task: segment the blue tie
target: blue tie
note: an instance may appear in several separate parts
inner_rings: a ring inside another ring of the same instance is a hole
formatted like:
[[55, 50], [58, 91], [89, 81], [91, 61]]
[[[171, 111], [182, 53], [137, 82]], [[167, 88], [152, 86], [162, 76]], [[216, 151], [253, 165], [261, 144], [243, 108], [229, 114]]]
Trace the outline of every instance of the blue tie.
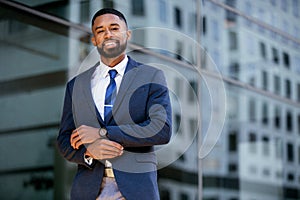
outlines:
[[117, 73], [117, 71], [115, 70], [111, 70], [108, 72], [110, 76], [110, 82], [106, 90], [104, 106], [104, 122], [107, 124], [112, 115], [112, 109], [116, 96], [116, 83], [114, 79], [116, 77]]

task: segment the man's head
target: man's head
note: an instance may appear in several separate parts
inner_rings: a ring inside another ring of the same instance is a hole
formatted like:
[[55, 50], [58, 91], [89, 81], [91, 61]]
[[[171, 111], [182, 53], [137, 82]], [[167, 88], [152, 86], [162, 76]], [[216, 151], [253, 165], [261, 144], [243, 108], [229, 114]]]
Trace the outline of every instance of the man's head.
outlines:
[[126, 45], [127, 47], [127, 42], [131, 35], [131, 33], [128, 29], [126, 20], [123, 14], [116, 10], [109, 8], [104, 8], [95, 13], [92, 19], [92, 30], [93, 34], [92, 41], [93, 45], [97, 47], [98, 51], [100, 54], [102, 59], [107, 58], [111, 59], [112, 58], [116, 58], [122, 55], [125, 55]]
[[91, 22], [92, 27], [93, 27], [95, 20], [97, 17], [105, 14], [112, 14], [117, 16], [122, 20], [124, 21], [127, 27], [128, 27], [127, 21], [124, 15], [120, 12], [119, 11], [112, 8], [104, 8], [100, 10], [95, 13], [92, 19], [92, 24]]

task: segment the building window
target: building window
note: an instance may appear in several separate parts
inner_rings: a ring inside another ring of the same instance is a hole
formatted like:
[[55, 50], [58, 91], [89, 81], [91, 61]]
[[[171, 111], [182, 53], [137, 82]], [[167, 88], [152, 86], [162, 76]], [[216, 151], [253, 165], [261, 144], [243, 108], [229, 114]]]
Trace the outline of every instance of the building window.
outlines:
[[[203, 200], [219, 200], [219, 198], [217, 197], [206, 197], [208, 198], [203, 198]], [[198, 199], [197, 198], [197, 200], [198, 200]]]
[[224, 63], [221, 63], [220, 58], [221, 57], [219, 51], [216, 49], [214, 49], [211, 55], [212, 58], [216, 66], [216, 67], [221, 68], [221, 65]]
[[[249, 16], [252, 16], [252, 11], [253, 13], [252, 9], [253, 11], [251, 1], [247, 1], [245, 4], [244, 9], [244, 13]], [[244, 20], [246, 25], [249, 26], [251, 26], [251, 22], [250, 20], [245, 18]]]
[[[295, 56], [293, 60], [293, 63], [294, 69], [296, 73], [300, 74], [300, 57], [299, 56]], [[298, 36], [300, 34], [300, 30], [299, 32], [300, 29], [297, 29], [298, 31], [297, 32]]]
[[256, 81], [255, 77], [251, 76], [249, 79], [249, 84], [254, 87], [255, 87], [255, 79]]
[[278, 75], [274, 75], [274, 90], [275, 94], [280, 95], [281, 90], [280, 77]]
[[25, 24], [18, 21], [10, 20], [6, 23], [8, 23], [6, 29], [8, 31], [5, 31], [7, 35], [8, 34], [13, 34], [22, 32], [26, 32], [27, 29], [28, 31], [29, 26], [28, 26]]
[[[132, 32], [132, 37], [135, 39], [131, 41], [131, 42], [138, 45], [145, 46], [145, 44], [146, 38], [145, 40], [146, 33], [145, 29], [137, 29], [137, 30]], [[161, 47], [163, 47], [167, 41], [167, 39], [163, 40], [164, 36], [161, 34], [159, 38], [161, 42], [161, 40], [165, 41], [160, 43]]]
[[287, 143], [287, 161], [289, 162], [293, 162], [294, 160], [294, 151], [293, 144], [289, 143]]
[[238, 63], [232, 63], [229, 67], [229, 76], [233, 78], [234, 79], [238, 80], [239, 78], [239, 74], [240, 68]]
[[183, 90], [184, 92], [183, 87], [183, 81], [180, 77], [176, 77], [175, 80], [175, 93], [176, 97], [180, 99], [181, 98], [183, 97]]
[[283, 63], [286, 68], [290, 68], [290, 60], [289, 55], [285, 52], [283, 52]]
[[297, 86], [297, 101], [300, 102], [300, 83], [298, 83]]
[[275, 109], [274, 124], [275, 127], [279, 129], [281, 126], [281, 111], [279, 106], [276, 106]]
[[81, 1], [80, 4], [80, 19], [81, 23], [84, 23], [89, 21], [90, 7], [90, 1]]
[[276, 0], [270, 0], [271, 4], [274, 6], [276, 6]]
[[256, 134], [254, 133], [250, 133], [249, 136], [249, 152], [254, 153], [256, 152], [257, 146], [256, 147], [257, 143], [256, 145], [257, 141]]
[[231, 131], [228, 136], [229, 137], [228, 141], [229, 139], [229, 143], [228, 148], [229, 152], [237, 152], [237, 146], [238, 142], [237, 137], [237, 132], [235, 131]]
[[189, 122], [190, 133], [191, 137], [193, 137], [197, 134], [198, 130], [198, 121], [195, 119], [190, 119]]
[[249, 121], [251, 122], [255, 122], [256, 120], [256, 104], [255, 99], [250, 99], [249, 102], [249, 111], [248, 109], [249, 117]]
[[299, 5], [299, 0], [293, 0], [293, 4], [292, 9], [293, 7], [293, 13], [295, 17], [299, 17], [299, 8], [300, 10]]
[[219, 25], [218, 21], [216, 19], [212, 19], [212, 23], [211, 21], [212, 27], [212, 36], [215, 41], [219, 41], [219, 33], [220, 35]]
[[[300, 145], [298, 148], [298, 164], [300, 164]], [[300, 180], [300, 179], [299, 178], [299, 180]]]
[[292, 131], [293, 127], [293, 120], [292, 113], [289, 111], [287, 111], [286, 116], [286, 130], [290, 132]]
[[289, 182], [293, 182], [294, 180], [294, 174], [290, 173], [288, 173], [287, 178], [287, 179]]
[[106, 8], [114, 8], [114, 1], [110, 0], [103, 0], [103, 7]]
[[183, 55], [182, 57], [183, 53], [183, 43], [181, 41], [177, 40], [176, 43], [176, 59], [181, 60], [183, 60]]
[[283, 148], [282, 139], [278, 137], [276, 138], [275, 139], [275, 154], [276, 158], [281, 159], [283, 154]]
[[189, 18], [189, 27], [190, 31], [195, 32], [196, 29], [197, 31], [197, 14], [193, 13], [190, 13]]
[[[236, 20], [236, 14], [230, 11], [231, 10], [226, 10], [226, 19], [230, 22], [235, 22]], [[226, 4], [231, 7], [234, 8], [235, 8], [236, 0], [226, 0]]]
[[232, 31], [229, 31], [229, 46], [230, 50], [237, 50], [238, 46], [238, 44], [237, 33]]
[[283, 175], [282, 171], [276, 171], [275, 175], [277, 179], [282, 180]]
[[254, 44], [256, 40], [251, 34], [247, 34], [246, 37], [246, 44], [245, 44], [247, 47], [247, 51], [249, 54], [250, 55], [254, 55], [254, 54], [256, 51], [255, 47], [254, 49]]
[[[270, 18], [271, 16], [270, 23], [271, 25], [276, 27], [278, 26], [277, 23], [278, 25], [278, 20], [279, 16], [278, 16], [274, 13], [269, 13], [271, 14]], [[270, 34], [271, 38], [269, 39], [277, 39], [277, 35], [278, 36], [276, 32], [272, 31], [271, 32]]]
[[204, 36], [206, 32], [206, 18], [204, 15], [202, 18], [202, 30]]
[[171, 199], [169, 190], [167, 189], [161, 189], [160, 192], [160, 198], [163, 200], [170, 200]]
[[268, 156], [270, 155], [270, 149], [269, 142], [269, 138], [265, 136], [265, 137], [262, 138], [263, 144], [263, 155]]
[[[257, 16], [258, 14], [258, 19], [266, 19], [265, 14], [265, 10], [263, 8], [259, 8], [258, 11]], [[265, 31], [265, 28], [263, 26], [259, 25], [258, 26], [258, 30], [262, 33], [266, 32]]]
[[184, 193], [181, 193], [180, 196], [179, 200], [189, 200], [189, 198], [188, 194]]
[[262, 42], [261, 41], [259, 47], [260, 45], [260, 52], [261, 56], [263, 59], [267, 59], [267, 56], [266, 45]]
[[285, 0], [281, 0], [281, 8], [283, 11], [287, 11], [288, 3], [289, 2]]
[[189, 81], [190, 87], [188, 91], [188, 98], [189, 102], [193, 102], [197, 101], [198, 91], [198, 85], [197, 81]]
[[181, 10], [177, 7], [175, 7], [175, 15], [174, 20], [175, 18], [175, 23], [177, 26], [181, 28], [182, 26], [182, 15]]
[[279, 64], [279, 57], [278, 50], [277, 49], [273, 47], [272, 50], [273, 61], [275, 64]]
[[268, 75], [266, 71], [262, 71], [262, 87], [265, 91], [266, 90], [268, 89]]
[[299, 113], [297, 118], [298, 130], [299, 135], [300, 133], [300, 115]]
[[145, 16], [144, 0], [131, 0], [132, 11], [132, 15], [139, 16]]
[[167, 8], [166, 1], [164, 0], [159, 0], [159, 12], [160, 10], [159, 15], [159, 17], [161, 22], [167, 22]]
[[265, 177], [269, 177], [270, 175], [270, 169], [266, 168], [264, 168], [262, 172], [262, 173]]
[[238, 112], [239, 114], [238, 107], [240, 106], [237, 106], [239, 101], [237, 96], [233, 95], [229, 95], [228, 98], [228, 108], [227, 106], [228, 110], [228, 116], [229, 120], [234, 120], [238, 118]]
[[175, 133], [181, 134], [182, 133], [180, 128], [181, 124], [181, 115], [179, 114], [175, 114], [175, 125], [174, 123], [175, 127]]
[[[296, 26], [298, 25], [293, 25], [293, 36], [297, 38], [299, 36], [300, 32], [300, 27]], [[292, 42], [294, 48], [297, 49], [299, 49], [299, 45], [300, 47], [299, 43], [298, 43], [295, 41]], [[296, 65], [296, 68], [299, 72], [299, 66], [297, 67]], [[298, 64], [299, 62], [299, 56], [295, 56], [298, 57]], [[297, 59], [294, 60], [297, 61]]]
[[269, 108], [268, 110], [268, 104], [267, 103], [263, 103], [262, 108], [262, 123], [266, 125], [267, 125], [269, 120], [268, 119], [268, 114], [269, 110], [268, 112]]
[[247, 173], [253, 175], [257, 174], [258, 168], [257, 170], [257, 166], [253, 165], [249, 165], [248, 170], [249, 173]]
[[285, 92], [286, 96], [285, 94], [286, 98], [291, 98], [291, 81], [288, 79], [286, 79], [285, 82]]
[[233, 163], [229, 163], [228, 168], [228, 172], [233, 173], [237, 172], [238, 168], [237, 164]]

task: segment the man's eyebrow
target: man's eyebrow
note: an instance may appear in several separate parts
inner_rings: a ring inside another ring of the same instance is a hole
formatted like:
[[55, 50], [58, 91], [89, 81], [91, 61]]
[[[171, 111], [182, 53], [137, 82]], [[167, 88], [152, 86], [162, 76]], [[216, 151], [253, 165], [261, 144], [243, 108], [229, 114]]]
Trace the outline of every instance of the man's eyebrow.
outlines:
[[115, 25], [119, 26], [121, 26], [117, 23], [113, 23], [109, 25], [113, 26]]
[[[111, 26], [121, 26], [117, 23], [113, 23], [111, 24], [109, 25]], [[95, 30], [103, 28], [103, 26], [97, 26], [95, 29]]]
[[95, 29], [95, 30], [100, 29], [104, 28], [102, 27], [104, 26], [97, 26]]

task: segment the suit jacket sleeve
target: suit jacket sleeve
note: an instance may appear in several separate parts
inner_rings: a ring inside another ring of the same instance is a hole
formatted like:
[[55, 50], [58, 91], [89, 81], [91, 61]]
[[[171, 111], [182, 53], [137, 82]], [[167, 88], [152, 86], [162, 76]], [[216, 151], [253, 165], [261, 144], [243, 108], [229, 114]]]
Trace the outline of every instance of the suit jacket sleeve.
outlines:
[[[140, 110], [145, 110], [145, 114], [141, 118], [139, 122], [132, 124], [120, 124], [106, 127], [108, 132], [108, 138], [119, 143], [125, 147], [133, 147], [150, 146], [164, 144], [168, 143], [170, 139], [171, 135], [171, 108], [168, 90], [163, 72], [157, 69], [153, 75], [151, 83], [147, 87], [147, 92], [139, 93], [135, 95], [147, 95], [147, 99], [145, 108], [142, 108], [140, 104], [145, 105], [140, 102], [131, 103], [132, 107], [138, 112], [133, 111], [130, 115], [139, 115], [135, 113], [140, 113]], [[134, 95], [133, 100], [134, 102]]]
[[78, 150], [73, 149], [70, 142], [70, 137], [72, 133], [73, 130], [76, 129], [74, 122], [72, 108], [72, 92], [74, 84], [74, 79], [68, 83], [66, 89], [64, 102], [62, 118], [61, 121], [59, 134], [57, 138], [57, 145], [60, 152], [63, 156], [65, 158], [70, 161], [75, 163], [84, 165], [89, 168], [93, 166], [90, 166], [84, 162], [84, 153], [86, 152], [86, 148], [82, 144]]

